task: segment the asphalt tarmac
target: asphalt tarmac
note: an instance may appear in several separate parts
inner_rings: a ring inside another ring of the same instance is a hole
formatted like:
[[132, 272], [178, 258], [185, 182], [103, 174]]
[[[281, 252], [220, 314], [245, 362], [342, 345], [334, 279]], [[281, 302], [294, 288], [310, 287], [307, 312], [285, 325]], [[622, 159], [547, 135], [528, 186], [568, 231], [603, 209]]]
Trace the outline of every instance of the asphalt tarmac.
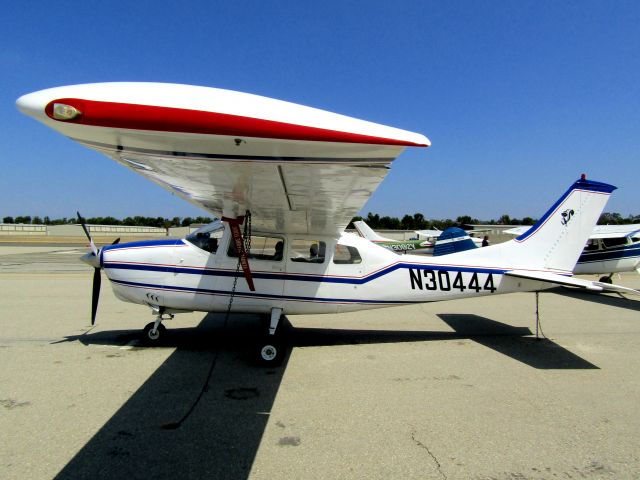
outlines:
[[[640, 297], [588, 294], [561, 289], [540, 293], [541, 326], [547, 338], [535, 339], [535, 294], [517, 294], [335, 315], [290, 317], [284, 325], [291, 347], [281, 368], [255, 367], [250, 346], [259, 324], [253, 316], [234, 316], [225, 328], [222, 315], [185, 314], [166, 324], [172, 333], [165, 346], [148, 348], [138, 343], [139, 330], [154, 317], [147, 308], [117, 301], [104, 277], [96, 327], [89, 326], [92, 270], [76, 259], [84, 250], [71, 247], [0, 247], [0, 479], [244, 478], [261, 479], [288, 478], [555, 479], [640, 478]], [[640, 275], [624, 273], [615, 283], [640, 289]]]

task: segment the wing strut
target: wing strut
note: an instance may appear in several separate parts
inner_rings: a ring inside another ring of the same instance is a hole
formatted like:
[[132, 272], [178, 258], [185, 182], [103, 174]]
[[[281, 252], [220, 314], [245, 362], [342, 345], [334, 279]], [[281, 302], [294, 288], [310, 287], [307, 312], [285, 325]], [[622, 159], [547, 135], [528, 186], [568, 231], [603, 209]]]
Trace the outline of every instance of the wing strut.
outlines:
[[[222, 217], [221, 221], [228, 223], [230, 228], [235, 249], [239, 257], [239, 262], [241, 266], [250, 291], [255, 291], [253, 280], [248, 261], [248, 249], [250, 249], [250, 243], [251, 233], [250, 231], [251, 215], [249, 211], [247, 211], [245, 216], [241, 216], [234, 218]], [[244, 239], [240, 227], [245, 222]]]

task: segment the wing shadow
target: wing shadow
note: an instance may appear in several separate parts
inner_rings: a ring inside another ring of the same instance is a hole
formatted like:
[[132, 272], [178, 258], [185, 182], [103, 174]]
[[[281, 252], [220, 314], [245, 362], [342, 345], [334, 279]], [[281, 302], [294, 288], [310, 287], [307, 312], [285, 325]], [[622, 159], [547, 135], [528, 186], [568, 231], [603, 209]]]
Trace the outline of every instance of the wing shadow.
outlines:
[[[182, 329], [171, 336], [177, 348], [113, 416], [64, 467], [55, 478], [62, 479], [93, 478], [119, 479], [124, 478], [247, 478], [256, 454], [287, 364], [288, 354], [280, 368], [257, 368], [250, 360], [246, 338], [241, 330], [243, 322], [231, 323], [223, 332], [219, 315], [207, 315], [198, 328]], [[117, 331], [83, 335], [74, 338], [88, 344], [125, 345], [139, 333]], [[206, 391], [188, 418], [177, 428], [167, 428], [178, 422], [189, 409], [202, 389], [215, 355], [217, 359]]]
[[600, 368], [550, 340], [545, 338], [537, 339], [531, 336], [532, 332], [526, 327], [513, 327], [481, 316], [470, 314], [437, 314], [440, 318], [458, 333], [466, 332], [467, 338], [532, 367], [539, 369], [597, 369]]

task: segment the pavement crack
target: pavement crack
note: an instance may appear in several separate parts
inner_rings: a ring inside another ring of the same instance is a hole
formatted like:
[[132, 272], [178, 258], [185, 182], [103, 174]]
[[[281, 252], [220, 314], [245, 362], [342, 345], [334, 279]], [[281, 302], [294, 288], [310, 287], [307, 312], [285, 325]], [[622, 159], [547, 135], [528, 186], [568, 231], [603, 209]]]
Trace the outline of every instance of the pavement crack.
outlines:
[[435, 464], [437, 470], [440, 475], [443, 479], [447, 480], [447, 476], [442, 470], [442, 466], [435, 455], [430, 451], [429, 447], [416, 438], [416, 431], [414, 427], [411, 432], [411, 438], [414, 443], [421, 448], [425, 450], [432, 459]]

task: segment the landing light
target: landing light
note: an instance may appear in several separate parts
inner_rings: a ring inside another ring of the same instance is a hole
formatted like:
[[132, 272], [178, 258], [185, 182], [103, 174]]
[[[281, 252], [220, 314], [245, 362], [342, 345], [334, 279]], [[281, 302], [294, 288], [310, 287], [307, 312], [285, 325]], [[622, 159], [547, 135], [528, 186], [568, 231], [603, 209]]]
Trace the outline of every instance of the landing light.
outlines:
[[59, 120], [71, 120], [81, 115], [83, 113], [76, 108], [72, 106], [60, 103], [54, 103], [53, 108], [53, 118]]

